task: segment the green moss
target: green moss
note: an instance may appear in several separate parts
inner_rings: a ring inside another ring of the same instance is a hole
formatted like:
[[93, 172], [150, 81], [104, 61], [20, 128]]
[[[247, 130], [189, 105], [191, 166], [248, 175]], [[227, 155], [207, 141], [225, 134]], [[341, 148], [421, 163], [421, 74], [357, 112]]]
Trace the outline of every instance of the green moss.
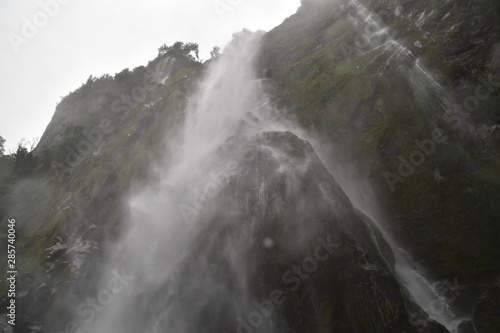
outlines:
[[322, 333], [327, 333], [331, 332], [331, 322], [334, 315], [336, 313], [340, 310], [340, 306], [339, 302], [331, 298], [322, 302], [318, 307], [316, 323], [317, 323], [317, 332]]

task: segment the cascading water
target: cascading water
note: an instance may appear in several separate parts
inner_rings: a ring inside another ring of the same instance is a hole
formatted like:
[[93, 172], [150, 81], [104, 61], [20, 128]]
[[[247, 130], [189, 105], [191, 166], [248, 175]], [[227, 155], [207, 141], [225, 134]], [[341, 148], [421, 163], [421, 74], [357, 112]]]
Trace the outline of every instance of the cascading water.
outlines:
[[[423, 66], [419, 59], [416, 59], [410, 50], [391, 37], [389, 30], [380, 17], [370, 11], [356, 0], [351, 0], [342, 7], [345, 8], [354, 8], [355, 15], [349, 17], [350, 22], [354, 25], [355, 29], [361, 31], [362, 37], [355, 44], [367, 53], [376, 53], [374, 59], [381, 57], [387, 58], [381, 74], [390, 66], [398, 69], [404, 79], [408, 81], [414, 92], [416, 101], [420, 104], [425, 113], [422, 118], [428, 120], [431, 128], [436, 128], [436, 121], [440, 119], [449, 120], [450, 115], [464, 116], [454, 98], [435, 78], [433, 74]], [[398, 244], [393, 235], [388, 232], [385, 225], [383, 215], [374, 203], [373, 196], [367, 193], [368, 184], [360, 184], [353, 173], [346, 171], [337, 161], [329, 169], [342, 186], [355, 206], [370, 218], [381, 232], [390, 246], [395, 258], [395, 272], [401, 284], [406, 287], [414, 302], [420, 306], [432, 319], [440, 323], [452, 332], [456, 332], [457, 326], [461, 321], [454, 312], [439, 287], [439, 283], [428, 280], [420, 267], [415, 264], [408, 253]], [[472, 134], [465, 122], [460, 122], [458, 129], [465, 133]], [[320, 145], [315, 145], [316, 151], [321, 151]], [[329, 159], [325, 155], [325, 160]]]
[[[349, 15], [348, 19], [359, 34], [355, 41], [355, 46], [361, 51], [372, 56], [372, 62], [380, 58], [386, 59], [379, 73], [383, 77], [388, 68], [396, 69], [400, 76], [409, 83], [413, 90], [416, 102], [420, 105], [423, 112], [422, 119], [426, 120], [431, 128], [435, 128], [438, 121], [452, 122], [452, 118], [465, 119], [469, 117], [461, 108], [452, 94], [437, 80], [435, 75], [406, 47], [392, 37], [388, 28], [381, 17], [369, 10], [357, 0], [352, 0], [342, 5], [343, 10], [353, 8], [354, 13]], [[473, 132], [466, 122], [460, 121], [454, 125], [457, 130], [470, 136]]]
[[[177, 143], [170, 145], [171, 161], [161, 169], [157, 183], [145, 186], [129, 200], [130, 218], [127, 232], [107, 260], [107, 270], [101, 279], [104, 286], [116, 273], [117, 267], [124, 268], [131, 282], [91, 321], [82, 327], [85, 332], [243, 332], [266, 332], [305, 331], [349, 327], [354, 332], [384, 332], [407, 328], [403, 323], [408, 320], [403, 304], [397, 283], [388, 277], [393, 270], [391, 249], [394, 255], [396, 275], [415, 301], [435, 320], [454, 330], [453, 314], [437, 290], [414, 266], [408, 256], [385, 230], [376, 210], [341, 170], [333, 165], [331, 172], [340, 181], [340, 187], [323, 166], [309, 144], [288, 131], [306, 135], [292, 126], [269, 118], [274, 112], [263, 90], [263, 82], [254, 71], [261, 33], [244, 32], [236, 35], [221, 57], [212, 63], [197, 94], [189, 101], [183, 131]], [[332, 305], [331, 294], [339, 299], [345, 313], [333, 323], [317, 321]], [[320, 260], [308, 255], [315, 247], [333, 258], [322, 266], [325, 273], [318, 275]], [[408, 53], [402, 46], [389, 38], [384, 38], [393, 58]], [[443, 311], [437, 313], [426, 308], [437, 299]], [[369, 222], [355, 213], [349, 198], [359, 210], [374, 221]], [[307, 273], [297, 273], [296, 262], [302, 262]], [[353, 1], [360, 15], [366, 15], [366, 9]], [[281, 294], [284, 301], [271, 303]], [[344, 255], [335, 255], [335, 249], [340, 249]], [[381, 35], [387, 33], [381, 28], [376, 34]]]
[[[260, 34], [244, 32], [237, 35], [221, 57], [212, 64], [197, 94], [189, 102], [183, 132], [172, 150], [171, 162], [159, 171], [159, 179], [153, 184], [145, 186], [130, 199], [130, 222], [123, 238], [108, 256], [100, 286], [105, 287], [121, 273], [122, 286], [111, 302], [79, 324], [83, 332], [269, 332], [298, 332], [349, 328], [354, 332], [384, 332], [410, 328], [397, 282], [391, 277], [386, 263], [380, 258], [371, 238], [369, 229], [355, 213], [348, 198], [324, 167], [309, 144], [288, 131], [291, 127], [268, 118], [273, 111], [263, 90], [263, 82], [255, 73], [254, 60], [259, 48]], [[320, 319], [329, 313], [333, 300], [343, 305], [335, 319]]]
[[160, 64], [157, 70], [156, 76], [157, 77], [153, 78], [157, 83], [164, 84], [168, 79], [169, 78], [175, 63], [175, 58], [167, 57]]
[[[387, 229], [384, 216], [377, 204], [373, 192], [369, 183], [364, 183], [360, 182], [358, 171], [347, 169], [336, 161], [331, 161], [331, 163], [326, 163], [331, 174], [335, 177], [355, 207], [370, 219], [383, 236], [384, 240], [388, 243], [395, 262], [395, 274], [401, 284], [408, 292], [412, 300], [421, 307], [430, 318], [441, 324], [451, 332], [456, 332], [457, 327], [463, 319], [458, 317], [448, 303], [447, 297], [441, 293], [443, 292], [439, 282], [434, 282], [425, 277], [424, 270], [416, 264], [412, 259], [411, 254], [405, 251], [403, 246], [399, 245], [396, 239]], [[418, 320], [420, 317], [418, 313], [411, 313], [411, 320], [415, 326], [423, 326]], [[322, 149], [319, 144], [314, 144], [315, 149], [325, 161], [332, 160], [322, 153]], [[382, 256], [386, 255], [387, 251], [378, 248]]]
[[[252, 33], [245, 31], [237, 35], [221, 57], [212, 64], [198, 94], [192, 98], [186, 111], [186, 119], [179, 145], [170, 148], [173, 152], [173, 162], [161, 173], [159, 183], [145, 188], [130, 199], [131, 219], [128, 233], [108, 259], [110, 267], [126, 267], [126, 272], [131, 272], [134, 282], [125, 293], [116, 296], [116, 300], [92, 323], [86, 326], [89, 332], [126, 332], [140, 330], [150, 332], [159, 332], [160, 327], [168, 326], [170, 332], [183, 332], [187, 329], [182, 322], [175, 322], [175, 309], [169, 309], [168, 300], [176, 294], [176, 286], [185, 266], [183, 262], [192, 254], [195, 240], [206, 226], [201, 222], [199, 217], [208, 214], [208, 201], [217, 197], [220, 187], [212, 188], [213, 182], [222, 182], [227, 172], [240, 172], [236, 162], [229, 160], [223, 166], [216, 154], [222, 144], [235, 135], [252, 136], [262, 131], [280, 127], [265, 117], [270, 113], [264, 96], [261, 90], [262, 84], [255, 74], [253, 63], [259, 48], [260, 33]], [[199, 285], [190, 287], [201, 294], [216, 287], [212, 281], [197, 275]], [[231, 268], [239, 285], [244, 286], [246, 278], [243, 266], [236, 262]], [[236, 259], [241, 251], [242, 244], [221, 244], [221, 248], [226, 246], [227, 255]], [[243, 288], [237, 293], [242, 300], [231, 300], [242, 305], [248, 292]], [[137, 313], [136, 309], [138, 304], [147, 309], [145, 313]], [[193, 311], [200, 311], [195, 303], [204, 301], [199, 299], [192, 303]], [[143, 303], [146, 296], [150, 299], [150, 309]], [[109, 280], [110, 273], [102, 277], [104, 283]], [[169, 60], [165, 65], [170, 69], [173, 61]], [[159, 300], [155, 290], [164, 294]], [[159, 79], [163, 82], [169, 77]]]

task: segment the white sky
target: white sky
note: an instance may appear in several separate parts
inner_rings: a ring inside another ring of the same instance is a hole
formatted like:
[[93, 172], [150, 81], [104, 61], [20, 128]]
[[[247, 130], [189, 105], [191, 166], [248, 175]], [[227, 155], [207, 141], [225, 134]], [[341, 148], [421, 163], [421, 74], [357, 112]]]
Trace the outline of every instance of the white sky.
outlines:
[[[170, 45], [177, 41], [198, 43], [200, 47], [200, 58], [207, 59], [214, 44], [222, 47], [230, 40], [233, 33], [244, 28], [252, 30], [270, 30], [296, 11], [300, 4], [300, 0], [120, 0], [0, 0], [0, 135], [6, 139], [7, 152], [15, 147], [21, 138], [31, 139], [42, 135], [51, 118], [60, 99], [80, 86], [90, 75], [99, 76], [105, 73], [113, 75], [125, 68], [133, 68], [143, 65], [156, 57], [158, 47], [164, 44]], [[26, 28], [26, 21], [39, 25], [34, 32]], [[223, 12], [216, 10], [216, 3], [227, 9]], [[52, 16], [44, 14], [44, 3], [48, 11], [52, 11]], [[17, 39], [17, 52], [10, 39]]]

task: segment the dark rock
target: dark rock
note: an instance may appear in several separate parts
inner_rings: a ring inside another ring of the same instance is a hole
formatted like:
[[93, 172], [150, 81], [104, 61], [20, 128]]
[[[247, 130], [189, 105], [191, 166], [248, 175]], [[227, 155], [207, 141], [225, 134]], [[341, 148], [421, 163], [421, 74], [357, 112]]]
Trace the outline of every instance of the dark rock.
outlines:
[[495, 282], [497, 283], [492, 284], [486, 293], [484, 293], [478, 302], [476, 309], [473, 315], [472, 321], [473, 325], [478, 332], [500, 332], [500, 278]]
[[[290, 332], [400, 332], [404, 330], [416, 332], [409, 322], [400, 288], [370, 237], [369, 226], [358, 217], [346, 195], [325, 168], [309, 144], [291, 133], [267, 132], [248, 138], [232, 138], [219, 151], [218, 163], [237, 162], [238, 168], [224, 190], [212, 200], [197, 224], [201, 227], [192, 243], [187, 245], [191, 252], [182, 265], [175, 283], [176, 294], [166, 298], [160, 296], [160, 290], [140, 298], [156, 305], [146, 308], [170, 308], [168, 316], [153, 315], [152, 321], [164, 328], [181, 327], [188, 331], [234, 332], [239, 325], [250, 325], [253, 332], [285, 331]], [[271, 304], [270, 316], [263, 316], [258, 304]], [[272, 303], [277, 293], [282, 301]]]
[[473, 324], [469, 321], [464, 321], [460, 323], [457, 328], [457, 333], [477, 333], [476, 329], [475, 329]]

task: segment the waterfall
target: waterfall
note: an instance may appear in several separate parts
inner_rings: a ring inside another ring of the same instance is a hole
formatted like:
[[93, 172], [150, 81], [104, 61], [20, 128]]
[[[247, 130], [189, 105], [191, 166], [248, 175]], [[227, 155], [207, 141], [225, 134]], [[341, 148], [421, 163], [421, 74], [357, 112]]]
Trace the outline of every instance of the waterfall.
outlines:
[[163, 59], [160, 63], [157, 70], [156, 77], [154, 78], [155, 82], [162, 84], [166, 84], [165, 83], [168, 79], [169, 78], [175, 63], [175, 58], [171, 57], [166, 57], [168, 58]]
[[[81, 325], [83, 332], [103, 333], [118, 332], [193, 332], [193, 327], [203, 327], [208, 332], [215, 330], [229, 331], [238, 325], [238, 332], [286, 332], [289, 328], [285, 320], [266, 322], [255, 319], [251, 329], [247, 321], [256, 301], [252, 285], [263, 285], [266, 277], [254, 278], [262, 268], [275, 263], [254, 263], [258, 253], [269, 253], [275, 248], [281, 248], [283, 266], [303, 258], [321, 230], [329, 230], [325, 225], [326, 218], [334, 220], [334, 245], [340, 247], [345, 239], [353, 240], [348, 253], [359, 262], [361, 273], [374, 278], [387, 275], [361, 253], [374, 246], [389, 267], [390, 262], [375, 236], [375, 231], [380, 232], [392, 251], [396, 262], [394, 273], [413, 299], [430, 317], [453, 331], [456, 326], [453, 312], [433, 283], [427, 280], [385, 227], [384, 220], [373, 204], [373, 194], [363, 191], [350, 176], [342, 172], [342, 161], [336, 161], [328, 167], [333, 179], [308, 149], [309, 143], [290, 133], [294, 133], [312, 143], [316, 151], [322, 151], [321, 145], [293, 125], [272, 118], [274, 111], [264, 90], [265, 83], [255, 71], [262, 33], [243, 32], [236, 34], [221, 56], [212, 61], [196, 94], [189, 99], [183, 126], [178, 138], [170, 141], [168, 161], [156, 171], [157, 175], [153, 183], [141, 184], [128, 201], [130, 214], [123, 237], [107, 257], [100, 284], [105, 286], [121, 272], [121, 280], [126, 282], [123, 291], [114, 295], [113, 300]], [[382, 301], [378, 316], [372, 323], [379, 333], [399, 324], [394, 309]], [[386, 52], [391, 52], [387, 66], [401, 55], [411, 58], [411, 53], [387, 35], [382, 39]], [[285, 226], [261, 225], [265, 220], [294, 219], [294, 209], [301, 210], [315, 222], [307, 225], [298, 221]], [[356, 224], [365, 219], [352, 213], [352, 204], [370, 219], [378, 230], [368, 232], [374, 244], [368, 244], [356, 232], [371, 228], [372, 223]], [[241, 162], [246, 153], [237, 151], [246, 145], [250, 147], [246, 152], [264, 163], [251, 165], [253, 169]], [[322, 175], [312, 181], [317, 187], [300, 186], [295, 180], [310, 173]], [[272, 200], [278, 190], [283, 197], [290, 198], [296, 207], [281, 206]], [[432, 76], [413, 58], [414, 73], [421, 73], [427, 83]], [[169, 58], [164, 64], [167, 74], [158, 80], [163, 83], [167, 80], [174, 61]], [[377, 28], [372, 33], [378, 36], [385, 36], [388, 31], [373, 21]], [[437, 301], [444, 312], [429, 311], [429, 304]], [[253, 214], [245, 224], [235, 224], [243, 215]], [[353, 0], [360, 15], [367, 15], [366, 9]], [[312, 197], [302, 199], [303, 191], [310, 191]], [[227, 188], [233, 189], [229, 196], [220, 195]], [[279, 238], [273, 227], [285, 230]], [[272, 144], [273, 140], [284, 143], [282, 148]], [[266, 182], [266, 173], [272, 173], [271, 182]], [[213, 257], [220, 259], [224, 264], [214, 263]], [[253, 233], [260, 228], [268, 232]], [[320, 155], [324, 161], [330, 158]]]
[[[438, 122], [451, 122], [451, 117], [464, 120], [469, 117], [458, 103], [452, 92], [448, 91], [433, 72], [424, 65], [422, 59], [417, 58], [406, 46], [392, 37], [388, 26], [384, 24], [383, 18], [369, 10], [357, 0], [350, 0], [342, 6], [343, 10], [354, 8], [354, 15], [350, 11], [347, 17], [359, 35], [353, 44], [364, 54], [371, 54], [372, 62], [381, 57], [386, 58], [385, 64], [379, 73], [382, 77], [388, 68], [395, 69], [403, 79], [407, 81], [413, 90], [416, 102], [420, 105], [423, 112], [422, 118], [426, 120], [431, 128], [436, 128]], [[474, 129], [463, 120], [454, 125], [456, 130], [468, 136], [473, 136]]]
[[[421, 106], [425, 119], [430, 119], [430, 126], [435, 128], [437, 119], [445, 119], [450, 114], [454, 113], [461, 114], [456, 100], [450, 92], [438, 82], [435, 75], [423, 65], [421, 61], [414, 56], [411, 51], [391, 36], [381, 17], [370, 11], [357, 0], [351, 0], [343, 5], [343, 9], [354, 8], [354, 14], [348, 17], [354, 28], [360, 32], [363, 38], [355, 43], [367, 53], [376, 51], [377, 57], [382, 56], [387, 58], [382, 73], [389, 67], [397, 68], [400, 74], [407, 80], [414, 91], [416, 100]], [[391, 247], [396, 262], [395, 269], [396, 276], [400, 282], [407, 290], [413, 301], [421, 307], [428, 315], [432, 319], [443, 325], [451, 332], [455, 332], [462, 319], [458, 318], [449, 304], [439, 287], [439, 282], [431, 281], [426, 278], [422, 268], [417, 266], [411, 257], [397, 241], [394, 235], [388, 232], [384, 216], [380, 211], [376, 204], [369, 184], [360, 184], [357, 174], [345, 169], [339, 161], [333, 161], [329, 169], [349, 197], [354, 206], [373, 221]], [[460, 130], [471, 135], [471, 130], [465, 122], [461, 124]], [[321, 145], [315, 144], [315, 151], [322, 151]], [[324, 161], [328, 160], [328, 155], [323, 155]]]
[[[159, 332], [163, 322], [171, 322], [175, 311], [168, 308], [168, 299], [176, 294], [176, 285], [195, 241], [205, 227], [199, 217], [207, 214], [207, 201], [217, 196], [217, 189], [211, 188], [217, 178], [224, 178], [225, 171], [233, 171], [232, 163], [221, 165], [216, 155], [222, 144], [235, 135], [253, 135], [265, 130], [270, 130], [280, 127], [268, 118], [270, 107], [262, 90], [262, 82], [255, 73], [254, 64], [262, 34], [244, 31], [235, 35], [233, 40], [225, 49], [223, 54], [212, 62], [198, 92], [189, 101], [186, 111], [184, 127], [178, 139], [170, 147], [173, 162], [159, 169], [159, 179], [153, 184], [144, 186], [130, 198], [129, 203], [131, 214], [125, 235], [108, 259], [107, 273], [102, 276], [103, 285], [110, 279], [114, 267], [124, 267], [133, 281], [122, 294], [115, 295], [115, 299], [92, 321], [84, 326], [86, 332], [134, 332], [138, 329], [144, 332]], [[245, 285], [245, 272], [235, 262], [233, 268], [242, 285]], [[203, 277], [199, 277], [199, 285], [191, 288], [215, 288], [208, 279], [204, 282]], [[169, 332], [185, 332], [182, 323], [170, 324]], [[220, 244], [228, 247], [228, 255], [237, 257], [238, 245]], [[173, 59], [167, 59], [164, 66], [169, 74]], [[242, 289], [239, 293], [244, 300], [247, 291]], [[265, 246], [272, 246], [272, 241], [268, 239]], [[157, 300], [152, 300], [161, 293], [162, 297]], [[215, 243], [219, 240], [209, 239]], [[168, 77], [159, 79], [165, 81]]]
[[[395, 273], [396, 277], [400, 283], [408, 292], [412, 300], [424, 310], [430, 318], [441, 324], [445, 327], [452, 333], [456, 332], [457, 327], [463, 319], [458, 317], [454, 312], [439, 287], [440, 283], [436, 281], [429, 280], [425, 275], [422, 268], [415, 264], [410, 254], [404, 250], [404, 246], [398, 243], [395, 235], [388, 231], [388, 227], [385, 216], [378, 206], [377, 201], [370, 185], [364, 181], [360, 181], [359, 174], [352, 169], [345, 168], [339, 161], [332, 161], [326, 164], [331, 174], [335, 177], [355, 207], [370, 219], [381, 233], [384, 239], [389, 245], [395, 260]], [[322, 149], [320, 145], [314, 144], [315, 149], [325, 161], [332, 160], [327, 156], [321, 153]], [[382, 250], [380, 255], [384, 256]]]

